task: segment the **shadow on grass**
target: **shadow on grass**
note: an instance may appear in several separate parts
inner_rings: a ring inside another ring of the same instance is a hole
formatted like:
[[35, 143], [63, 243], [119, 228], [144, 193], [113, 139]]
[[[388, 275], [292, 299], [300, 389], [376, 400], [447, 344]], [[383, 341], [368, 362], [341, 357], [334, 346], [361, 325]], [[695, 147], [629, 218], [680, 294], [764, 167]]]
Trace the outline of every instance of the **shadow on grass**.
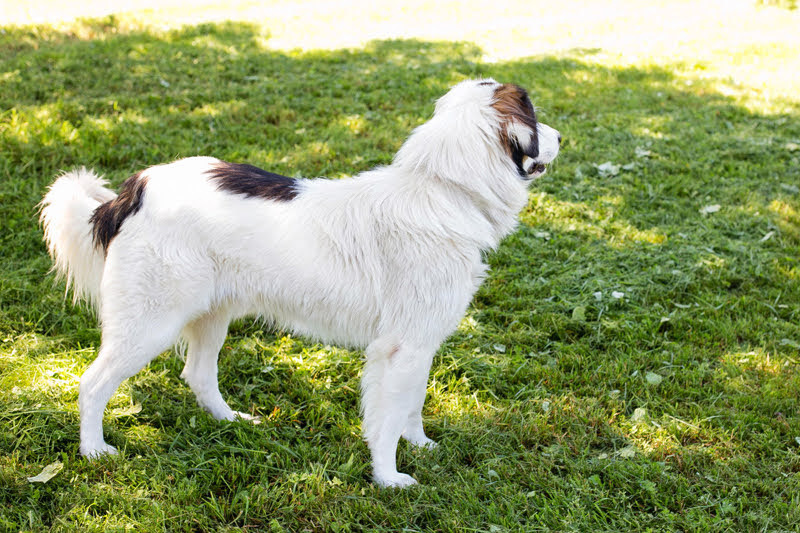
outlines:
[[[760, 113], [718, 91], [715, 80], [695, 81], [667, 68], [608, 67], [594, 62], [592, 49], [494, 64], [481, 64], [482, 50], [466, 42], [376, 41], [359, 50], [275, 52], [257, 27], [241, 23], [208, 24], [169, 32], [125, 32], [113, 18], [86, 23], [69, 35], [49, 29], [10, 29], [1, 37], [0, 108], [0, 248], [0, 332], [6, 338], [4, 372], [50, 364], [42, 351], [15, 352], [14, 340], [26, 335], [50, 336], [67, 349], [99, 343], [99, 334], [90, 315], [70, 308], [45, 273], [49, 267], [33, 208], [56, 173], [81, 164], [97, 168], [116, 184], [142, 167], [198, 153], [248, 162], [288, 175], [337, 177], [387, 163], [410, 131], [430, 116], [434, 100], [464, 77], [489, 76], [527, 86], [545, 121], [562, 131], [565, 143], [557, 165], [534, 188], [520, 230], [489, 258], [493, 272], [470, 311], [470, 320], [447, 342], [435, 366], [429, 413], [437, 437], [459, 449], [444, 467], [451, 476], [504, 482], [516, 492], [532, 490], [545, 479], [557, 491], [589, 499], [635, 492], [636, 511], [679, 513], [683, 500], [654, 501], [650, 485], [630, 482], [636, 475], [652, 483], [668, 482], [687, 499], [721, 487], [696, 474], [704, 469], [731, 480], [753, 482], [746, 468], [727, 467], [741, 457], [756, 459], [781, 442], [769, 476], [798, 462], [786, 446], [800, 420], [796, 407], [800, 309], [800, 213], [798, 151], [800, 108], [786, 103], [784, 112]], [[350, 441], [356, 412], [357, 355], [343, 365], [334, 356], [294, 371], [296, 350], [323, 350], [301, 342], [293, 353], [240, 347], [260, 329], [236, 323], [231, 332], [232, 357], [222, 359], [221, 376], [228, 395], [259, 409], [282, 408], [272, 413], [279, 440], [289, 438], [300, 447], [307, 436], [333, 432]], [[189, 424], [191, 414], [180, 414], [191, 402], [188, 391], [164, 393], [176, 383], [181, 362], [161, 357], [135, 386], [145, 404], [139, 422], [159, 430]], [[31, 434], [14, 443], [8, 431], [3, 445], [20, 461], [34, 462], [43, 451]], [[173, 436], [132, 434], [138, 453]], [[630, 444], [639, 459], [605, 467], [601, 455], [615, 459]], [[45, 442], [49, 454], [64, 449], [64, 432]], [[499, 455], [534, 464], [520, 467], [493, 460]], [[30, 425], [46, 428], [53, 418], [45, 412]], [[578, 480], [594, 477], [599, 485], [580, 488]], [[42, 400], [62, 410], [63, 398]], [[267, 335], [263, 344], [279, 346], [278, 337]], [[28, 406], [9, 389], [0, 394]], [[338, 381], [354, 390], [329, 385]]]

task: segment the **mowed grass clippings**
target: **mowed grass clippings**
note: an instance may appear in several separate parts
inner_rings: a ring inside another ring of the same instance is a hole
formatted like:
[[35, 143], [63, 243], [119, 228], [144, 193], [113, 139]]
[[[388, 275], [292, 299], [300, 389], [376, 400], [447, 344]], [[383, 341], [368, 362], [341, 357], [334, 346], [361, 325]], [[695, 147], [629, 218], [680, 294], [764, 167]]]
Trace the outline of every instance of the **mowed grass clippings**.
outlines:
[[[800, 374], [800, 106], [795, 98], [774, 97], [702, 74], [705, 65], [665, 62], [625, 64], [591, 49], [486, 63], [482, 48], [468, 42], [382, 39], [354, 49], [289, 52], [269, 49], [269, 29], [254, 23], [218, 22], [167, 29], [109, 16], [53, 26], [5, 27], [0, 36], [0, 530], [6, 531], [519, 531], [791, 531], [800, 527]], [[77, 381], [100, 347], [100, 331], [90, 310], [73, 307], [51, 275], [35, 207], [58, 172], [84, 164], [105, 174], [115, 186], [145, 166], [199, 154], [254, 164], [290, 176], [340, 178], [389, 162], [410, 130], [430, 117], [433, 101], [455, 82], [483, 75], [527, 86], [543, 120], [560, 130], [565, 140], [557, 163], [533, 188], [518, 231], [487, 257], [492, 270], [457, 332], [444, 344], [434, 362], [425, 412], [427, 429], [440, 446], [427, 452], [400, 445], [398, 466], [422, 483], [406, 491], [379, 490], [370, 483], [369, 454], [360, 437], [358, 390], [362, 354], [297, 338], [244, 320], [234, 323], [220, 359], [221, 389], [234, 408], [264, 416], [263, 424], [218, 423], [200, 409], [179, 376], [183, 361], [166, 352], [121, 387], [106, 410], [105, 436], [122, 454], [89, 463], [78, 452]], [[769, 72], [777, 61], [767, 46], [750, 50], [746, 58]], [[57, 461], [64, 468], [45, 484], [26, 480]]]

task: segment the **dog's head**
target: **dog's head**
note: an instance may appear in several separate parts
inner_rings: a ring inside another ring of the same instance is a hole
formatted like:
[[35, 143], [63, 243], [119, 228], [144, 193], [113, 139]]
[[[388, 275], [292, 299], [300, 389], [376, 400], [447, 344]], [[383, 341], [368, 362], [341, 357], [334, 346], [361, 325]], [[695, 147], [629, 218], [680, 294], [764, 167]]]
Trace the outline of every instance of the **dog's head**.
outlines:
[[517, 214], [528, 202], [528, 184], [546, 171], [546, 166], [554, 160], [559, 151], [560, 135], [556, 130], [538, 122], [535, 110], [525, 90], [517, 85], [501, 84], [491, 79], [463, 81], [455, 86], [437, 101], [433, 117], [414, 131], [395, 156], [394, 166], [410, 179], [426, 183], [432, 180], [467, 193], [451, 197], [473, 203], [492, 225], [492, 246], [515, 226]]
[[[530, 179], [540, 176], [546, 171], [546, 165], [553, 161], [558, 154], [561, 138], [559, 131], [537, 121], [536, 114], [527, 92], [521, 86], [510, 84], [496, 84], [494, 90], [494, 102], [492, 106], [498, 113], [500, 120], [500, 140], [523, 178]], [[480, 83], [492, 83], [488, 81]]]
[[[547, 166], [558, 155], [561, 137], [558, 131], [538, 121], [535, 110], [525, 89], [515, 84], [501, 84], [492, 79], [464, 81], [454, 87], [444, 96], [437, 101], [436, 114], [455, 114], [460, 110], [473, 106], [480, 112], [468, 111], [468, 113], [490, 119], [488, 122], [494, 124], [493, 132], [495, 136], [494, 140], [511, 160], [519, 175], [524, 180], [531, 180], [544, 174]], [[492, 113], [494, 117], [485, 117]]]

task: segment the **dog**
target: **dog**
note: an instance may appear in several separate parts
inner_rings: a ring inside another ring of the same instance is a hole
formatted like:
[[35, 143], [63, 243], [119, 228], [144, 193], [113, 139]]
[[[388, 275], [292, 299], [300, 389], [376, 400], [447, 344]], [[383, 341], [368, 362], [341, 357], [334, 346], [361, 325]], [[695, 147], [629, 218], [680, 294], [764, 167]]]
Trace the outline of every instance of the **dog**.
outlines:
[[117, 452], [103, 440], [103, 411], [118, 386], [179, 340], [187, 345], [183, 377], [201, 405], [217, 420], [258, 419], [230, 408], [219, 391], [217, 359], [232, 320], [249, 314], [319, 341], [364, 349], [365, 361], [361, 383], [362, 431], [371, 454], [374, 482], [381, 487], [405, 487], [417, 481], [396, 469], [396, 450], [401, 437], [416, 446], [436, 446], [423, 430], [422, 411], [432, 359], [441, 343], [455, 330], [488, 269], [481, 258], [515, 228], [518, 214], [528, 202], [528, 187], [558, 155], [561, 137], [556, 130], [538, 121], [527, 92], [520, 86], [485, 79], [460, 82], [436, 102], [433, 117], [412, 132], [390, 164], [341, 180], [287, 178], [246, 164], [229, 163], [212, 157], [192, 157], [144, 169], [126, 180], [116, 195], [95, 172], [82, 168], [58, 176], [42, 200], [40, 217], [54, 270], [64, 277], [76, 300], [86, 300], [97, 310], [103, 337], [96, 359], [80, 378], [80, 453], [90, 458]]

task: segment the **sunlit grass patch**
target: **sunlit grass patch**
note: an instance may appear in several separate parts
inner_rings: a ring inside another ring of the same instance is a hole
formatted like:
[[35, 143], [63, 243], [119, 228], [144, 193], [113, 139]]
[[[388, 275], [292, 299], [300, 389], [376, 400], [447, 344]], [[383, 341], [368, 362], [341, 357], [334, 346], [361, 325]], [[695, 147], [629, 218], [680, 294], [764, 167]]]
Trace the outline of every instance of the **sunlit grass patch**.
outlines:
[[[624, 246], [628, 242], [639, 243], [662, 244], [667, 238], [662, 231], [655, 228], [639, 229], [615, 219], [614, 204], [619, 204], [621, 199], [602, 198], [595, 209], [584, 203], [559, 201], [546, 195], [541, 195], [532, 195], [532, 205], [521, 217], [522, 221], [532, 225], [543, 224], [559, 232], [579, 232], [591, 237], [605, 240], [614, 247]], [[549, 232], [539, 232], [538, 237], [548, 241], [552, 236]]]

